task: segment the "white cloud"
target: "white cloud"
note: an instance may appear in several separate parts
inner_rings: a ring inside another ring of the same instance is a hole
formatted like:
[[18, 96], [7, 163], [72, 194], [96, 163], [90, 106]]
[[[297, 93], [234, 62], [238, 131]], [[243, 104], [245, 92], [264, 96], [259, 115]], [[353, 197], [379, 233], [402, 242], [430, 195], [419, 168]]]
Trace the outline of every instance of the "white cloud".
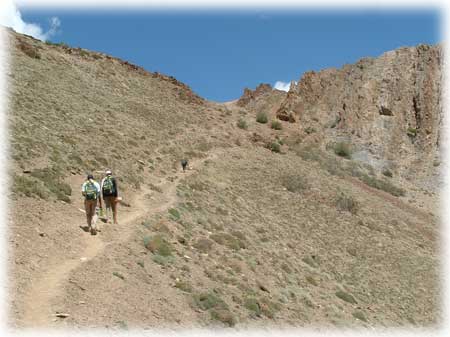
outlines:
[[290, 88], [291, 83], [289, 82], [277, 81], [274, 86], [274, 89], [276, 89], [288, 92]]
[[49, 30], [45, 32], [40, 25], [33, 23], [28, 23], [23, 20], [20, 12], [12, 1], [13, 0], [2, 0], [2, 7], [0, 13], [0, 25], [12, 28], [16, 32], [32, 36], [38, 39], [43, 41], [47, 40], [52, 36], [56, 34], [61, 24], [60, 20], [56, 17], [52, 17], [50, 20], [50, 26]]

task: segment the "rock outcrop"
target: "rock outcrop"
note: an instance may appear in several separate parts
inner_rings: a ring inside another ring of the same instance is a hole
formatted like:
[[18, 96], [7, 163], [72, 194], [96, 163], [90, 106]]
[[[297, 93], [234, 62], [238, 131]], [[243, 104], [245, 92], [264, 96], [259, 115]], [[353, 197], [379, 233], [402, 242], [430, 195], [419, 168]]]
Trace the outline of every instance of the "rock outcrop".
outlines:
[[[345, 142], [351, 144], [353, 151], [353, 158], [367, 163], [378, 169], [387, 169], [408, 180], [419, 179], [426, 184], [438, 180], [429, 178], [436, 175], [440, 161], [439, 149], [443, 114], [441, 101], [442, 67], [442, 50], [440, 46], [419, 45], [387, 52], [378, 58], [365, 58], [352, 65], [346, 65], [340, 69], [328, 69], [318, 72], [311, 71], [304, 74], [297, 85], [292, 85], [289, 92], [277, 111], [278, 118], [291, 121], [297, 120], [304, 135], [320, 139], [323, 145], [335, 142]], [[309, 135], [312, 128], [318, 132], [314, 135]]]
[[268, 84], [263, 83], [258, 86], [255, 90], [245, 88], [242, 96], [236, 103], [237, 106], [244, 108], [250, 111], [257, 112], [262, 111], [270, 115], [274, 115], [286, 97], [286, 92], [274, 89]]

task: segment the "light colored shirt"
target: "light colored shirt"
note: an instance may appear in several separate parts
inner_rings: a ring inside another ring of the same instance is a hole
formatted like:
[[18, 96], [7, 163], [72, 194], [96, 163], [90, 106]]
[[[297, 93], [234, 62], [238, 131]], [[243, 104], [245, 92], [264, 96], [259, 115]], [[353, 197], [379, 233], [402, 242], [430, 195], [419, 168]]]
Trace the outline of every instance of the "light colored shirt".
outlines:
[[[96, 187], [98, 195], [100, 195], [100, 191], [101, 191], [99, 183], [94, 180], [91, 181], [93, 182], [95, 187]], [[87, 181], [85, 181], [82, 186], [82, 190], [81, 188], [82, 193], [86, 192], [86, 189]]]

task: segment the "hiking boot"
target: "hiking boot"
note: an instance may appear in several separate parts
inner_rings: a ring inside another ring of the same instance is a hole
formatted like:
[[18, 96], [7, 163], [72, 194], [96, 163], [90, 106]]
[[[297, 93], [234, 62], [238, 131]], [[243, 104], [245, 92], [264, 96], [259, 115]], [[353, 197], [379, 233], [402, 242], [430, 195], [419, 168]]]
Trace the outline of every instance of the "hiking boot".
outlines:
[[96, 235], [97, 234], [97, 230], [93, 228], [92, 227], [90, 231], [91, 235]]

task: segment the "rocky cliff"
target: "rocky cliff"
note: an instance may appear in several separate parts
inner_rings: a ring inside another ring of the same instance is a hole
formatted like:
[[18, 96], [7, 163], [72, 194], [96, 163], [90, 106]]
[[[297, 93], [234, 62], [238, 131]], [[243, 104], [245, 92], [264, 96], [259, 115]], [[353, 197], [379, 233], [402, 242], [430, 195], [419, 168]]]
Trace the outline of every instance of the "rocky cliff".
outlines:
[[305, 73], [297, 83], [293, 82], [287, 95], [264, 84], [257, 87], [254, 91], [246, 89], [236, 105], [252, 110], [263, 110], [281, 120], [299, 124], [300, 137], [306, 142], [313, 142], [325, 147], [338, 143], [345, 143], [350, 146], [353, 159], [370, 165], [379, 171], [388, 171], [393, 173], [396, 178], [413, 181], [422, 188], [435, 190], [440, 184], [439, 174], [441, 163], [440, 147], [443, 113], [441, 100], [442, 86], [442, 46], [420, 45], [416, 47], [407, 47], [387, 52], [377, 58], [365, 58], [352, 65], [346, 65], [339, 69], [326, 69], [319, 72], [312, 71]]
[[441, 100], [442, 66], [442, 50], [440, 46], [420, 45], [416, 47], [404, 48], [388, 52], [377, 58], [365, 58], [352, 65], [346, 65], [340, 69], [327, 69], [317, 73], [312, 71], [304, 74], [297, 85], [293, 85], [277, 112], [277, 117], [294, 116], [300, 127], [300, 132], [324, 145], [336, 142], [349, 143], [352, 148], [352, 158], [367, 163], [380, 170], [387, 169], [408, 180], [417, 179], [417, 183], [432, 188], [432, 181], [439, 182], [434, 178], [440, 165], [439, 147], [443, 114]]

